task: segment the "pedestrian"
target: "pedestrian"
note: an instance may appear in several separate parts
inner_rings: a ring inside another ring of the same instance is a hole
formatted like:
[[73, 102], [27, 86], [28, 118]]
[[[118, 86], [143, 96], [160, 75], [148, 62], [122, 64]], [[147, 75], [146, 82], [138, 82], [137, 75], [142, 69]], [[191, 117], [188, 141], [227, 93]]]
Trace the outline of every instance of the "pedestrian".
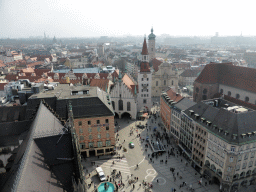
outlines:
[[159, 182], [157, 178], [157, 184]]
[[135, 186], [133, 183], [133, 188], [134, 190]]

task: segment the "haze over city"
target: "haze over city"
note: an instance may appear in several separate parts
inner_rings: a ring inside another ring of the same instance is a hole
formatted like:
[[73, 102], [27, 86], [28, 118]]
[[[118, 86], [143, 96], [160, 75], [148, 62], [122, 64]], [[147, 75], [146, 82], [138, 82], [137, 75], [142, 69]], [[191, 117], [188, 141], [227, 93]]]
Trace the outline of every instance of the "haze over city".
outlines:
[[108, 1], [103, 1], [99, 0], [93, 1], [81, 1], [75, 0], [71, 1], [63, 0], [52, 1], [48, 0], [37, 1], [29, 0], [20, 1], [14, 0], [0, 0], [0, 22], [1, 26], [0, 31], [0, 38], [26, 38], [32, 36], [43, 36], [44, 32], [51, 37], [55, 36], [59, 38], [66, 37], [88, 37], [111, 36], [143, 35], [149, 33], [149, 28], [154, 27], [154, 31], [157, 36], [164, 34], [168, 34], [172, 36], [214, 36], [216, 31], [221, 36], [238, 36], [242, 34], [244, 36], [252, 36], [256, 35], [256, 30], [253, 24], [254, 14], [254, 6], [249, 6], [251, 1], [243, 1], [242, 5], [240, 1], [222, 1], [218, 0], [210, 3], [205, 1], [198, 0], [194, 1], [136, 1], [132, 0], [127, 2], [114, 0]]

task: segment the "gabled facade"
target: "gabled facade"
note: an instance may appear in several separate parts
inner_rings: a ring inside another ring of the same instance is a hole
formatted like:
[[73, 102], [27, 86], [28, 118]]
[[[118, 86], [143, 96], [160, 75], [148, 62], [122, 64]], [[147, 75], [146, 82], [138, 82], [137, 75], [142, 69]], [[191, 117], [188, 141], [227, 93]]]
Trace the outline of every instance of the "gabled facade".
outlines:
[[158, 71], [153, 73], [152, 78], [152, 96], [154, 97], [158, 97], [160, 96], [162, 91], [164, 91], [169, 87], [170, 87], [175, 91], [177, 91], [178, 81], [178, 77], [173, 65], [166, 62], [163, 63], [159, 65], [161, 66], [158, 67]]
[[115, 112], [118, 117], [121, 118], [123, 114], [127, 113], [130, 115], [131, 119], [136, 119], [137, 113], [137, 86], [136, 82], [133, 81], [128, 74], [124, 74], [123, 78], [120, 71], [119, 73], [119, 77], [118, 82], [116, 82], [110, 93], [110, 94], [112, 101], [112, 105]]

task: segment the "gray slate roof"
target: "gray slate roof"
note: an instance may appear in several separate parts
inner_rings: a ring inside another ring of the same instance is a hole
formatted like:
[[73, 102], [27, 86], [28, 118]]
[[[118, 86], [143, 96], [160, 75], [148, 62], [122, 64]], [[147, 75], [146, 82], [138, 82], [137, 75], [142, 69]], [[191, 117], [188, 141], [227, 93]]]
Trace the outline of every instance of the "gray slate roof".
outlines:
[[[64, 132], [63, 127], [59, 120], [41, 103], [35, 118], [30, 128], [28, 135], [20, 147], [9, 175], [7, 175], [1, 186], [3, 191], [11, 191], [11, 187], [15, 191], [47, 191], [62, 192], [63, 190], [72, 191], [72, 176], [74, 171], [73, 162], [73, 153], [71, 135]], [[68, 158], [65, 160], [61, 160], [56, 158]]]
[[185, 110], [192, 106], [196, 104], [196, 103], [187, 98], [184, 98], [182, 99], [178, 102], [175, 104], [173, 105], [180, 110]]
[[[247, 133], [251, 133], [256, 131], [256, 111], [249, 110], [247, 113], [236, 113], [227, 111], [223, 108], [215, 107], [208, 105], [203, 102], [200, 102], [184, 111], [184, 112], [198, 123], [202, 125], [214, 134], [220, 137], [230, 143], [239, 144], [243, 144], [247, 142], [256, 142], [256, 136], [254, 133], [250, 138]], [[200, 117], [197, 121], [195, 117], [195, 113], [196, 115], [197, 113]], [[207, 120], [203, 123], [200, 121], [202, 117]], [[208, 126], [206, 123], [206, 121], [210, 121], [212, 125]], [[233, 134], [237, 135], [237, 139], [233, 139]], [[192, 115], [190, 115], [190, 110], [193, 110], [194, 114]], [[242, 134], [246, 134], [245, 138], [242, 137]], [[214, 125], [216, 125], [218, 129], [214, 129]], [[229, 134], [225, 135], [225, 130]], [[223, 129], [219, 132], [219, 128]]]
[[[74, 118], [94, 117], [101, 116], [113, 116], [114, 114], [110, 98], [108, 101], [107, 96], [108, 94], [96, 87], [80, 86], [70, 86], [66, 84], [57, 86], [54, 90], [43, 93], [36, 94], [30, 97], [28, 103], [28, 113], [27, 118], [29, 118], [29, 114], [31, 114], [33, 110], [35, 110], [36, 105], [39, 103], [41, 99], [44, 99], [58, 115], [62, 118], [67, 119], [67, 106], [69, 102], [71, 102], [73, 111]], [[88, 90], [90, 94], [78, 95], [71, 95], [71, 91], [80, 91], [83, 90]]]

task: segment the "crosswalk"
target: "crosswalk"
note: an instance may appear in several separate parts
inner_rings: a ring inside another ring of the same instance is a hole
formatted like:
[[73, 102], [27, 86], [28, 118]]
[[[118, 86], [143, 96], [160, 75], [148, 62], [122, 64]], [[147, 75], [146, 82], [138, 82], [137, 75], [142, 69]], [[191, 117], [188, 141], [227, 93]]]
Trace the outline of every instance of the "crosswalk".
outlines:
[[[106, 175], [110, 174], [115, 168], [117, 171], [121, 171], [122, 175], [129, 175], [131, 174], [130, 169], [127, 162], [126, 158], [121, 158], [123, 159], [117, 159], [103, 160], [95, 161], [94, 169], [95, 168], [98, 166], [102, 167], [102, 168]], [[113, 163], [114, 160], [114, 165]]]

